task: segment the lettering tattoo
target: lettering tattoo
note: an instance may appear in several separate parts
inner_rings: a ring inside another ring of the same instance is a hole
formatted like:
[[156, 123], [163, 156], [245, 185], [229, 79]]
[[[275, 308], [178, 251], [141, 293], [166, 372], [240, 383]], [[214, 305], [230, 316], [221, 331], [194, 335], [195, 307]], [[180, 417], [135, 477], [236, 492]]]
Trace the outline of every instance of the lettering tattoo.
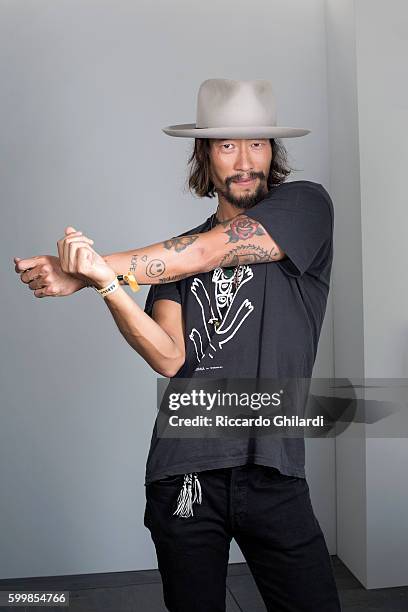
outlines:
[[136, 272], [137, 262], [137, 255], [133, 255], [131, 259], [131, 262], [129, 270], [130, 273], [134, 273]]
[[194, 243], [194, 241], [199, 237], [199, 233], [190, 235], [174, 237], [168, 240], [164, 241], [163, 246], [169, 250], [173, 248], [176, 252], [180, 252], [184, 250], [189, 246]]
[[188, 277], [191, 274], [182, 273], [184, 274], [179, 274], [171, 276], [164, 277], [159, 279], [159, 283], [166, 283], [174, 281], [177, 281]]
[[164, 272], [166, 268], [164, 261], [159, 259], [153, 259], [147, 264], [146, 269], [146, 275], [152, 278], [154, 278], [162, 275]]
[[274, 247], [269, 251], [253, 244], [249, 244], [247, 245], [240, 245], [232, 249], [225, 255], [223, 257], [219, 263], [219, 267], [226, 267], [257, 263], [262, 263], [274, 261], [279, 258], [280, 254], [279, 250]]
[[[229, 236], [228, 242], [236, 242], [250, 238], [255, 235], [265, 235], [265, 232], [262, 228], [259, 223], [243, 214], [238, 215], [228, 222], [229, 227], [225, 233]], [[222, 224], [225, 228], [228, 223]]]

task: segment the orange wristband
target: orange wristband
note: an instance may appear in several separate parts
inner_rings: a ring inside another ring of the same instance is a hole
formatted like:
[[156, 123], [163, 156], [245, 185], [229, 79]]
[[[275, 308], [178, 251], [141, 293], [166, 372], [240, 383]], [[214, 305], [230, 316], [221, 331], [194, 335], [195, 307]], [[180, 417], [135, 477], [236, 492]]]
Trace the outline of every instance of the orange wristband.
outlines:
[[137, 292], [140, 288], [139, 284], [138, 284], [134, 274], [130, 273], [123, 275], [123, 278], [131, 288], [133, 292]]

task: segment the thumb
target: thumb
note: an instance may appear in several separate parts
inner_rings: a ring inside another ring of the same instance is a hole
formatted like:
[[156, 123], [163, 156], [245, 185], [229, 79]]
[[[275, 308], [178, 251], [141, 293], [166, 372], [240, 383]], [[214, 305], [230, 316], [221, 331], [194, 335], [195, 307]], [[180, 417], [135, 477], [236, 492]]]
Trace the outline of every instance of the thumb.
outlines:
[[22, 259], [18, 257], [14, 257], [13, 260], [14, 258], [14, 262], [17, 262]]
[[75, 228], [71, 226], [67, 226], [65, 229], [65, 234], [67, 235], [71, 233], [76, 232], [76, 229]]

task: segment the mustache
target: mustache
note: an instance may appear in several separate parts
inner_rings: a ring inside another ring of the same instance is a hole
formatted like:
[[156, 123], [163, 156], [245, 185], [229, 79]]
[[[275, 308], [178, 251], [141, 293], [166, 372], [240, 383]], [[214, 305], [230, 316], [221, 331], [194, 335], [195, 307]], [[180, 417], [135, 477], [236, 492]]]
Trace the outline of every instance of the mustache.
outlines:
[[[263, 171], [259, 171], [261, 172], [254, 172], [250, 173], [248, 179], [252, 180], [256, 178], [261, 178], [259, 179], [264, 180], [266, 179], [265, 175]], [[229, 187], [232, 181], [242, 180], [242, 175], [234, 175], [229, 177], [225, 178], [225, 183], [227, 187]]]

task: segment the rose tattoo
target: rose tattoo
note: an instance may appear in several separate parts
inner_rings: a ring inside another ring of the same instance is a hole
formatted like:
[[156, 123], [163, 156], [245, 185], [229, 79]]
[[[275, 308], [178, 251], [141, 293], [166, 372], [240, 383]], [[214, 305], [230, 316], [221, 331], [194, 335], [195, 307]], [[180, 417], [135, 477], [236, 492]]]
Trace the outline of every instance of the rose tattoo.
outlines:
[[245, 240], [255, 235], [263, 235], [266, 233], [264, 231], [257, 222], [244, 215], [239, 215], [231, 221], [230, 225], [230, 229], [225, 232], [229, 237], [228, 242], [236, 242], [240, 240]]

